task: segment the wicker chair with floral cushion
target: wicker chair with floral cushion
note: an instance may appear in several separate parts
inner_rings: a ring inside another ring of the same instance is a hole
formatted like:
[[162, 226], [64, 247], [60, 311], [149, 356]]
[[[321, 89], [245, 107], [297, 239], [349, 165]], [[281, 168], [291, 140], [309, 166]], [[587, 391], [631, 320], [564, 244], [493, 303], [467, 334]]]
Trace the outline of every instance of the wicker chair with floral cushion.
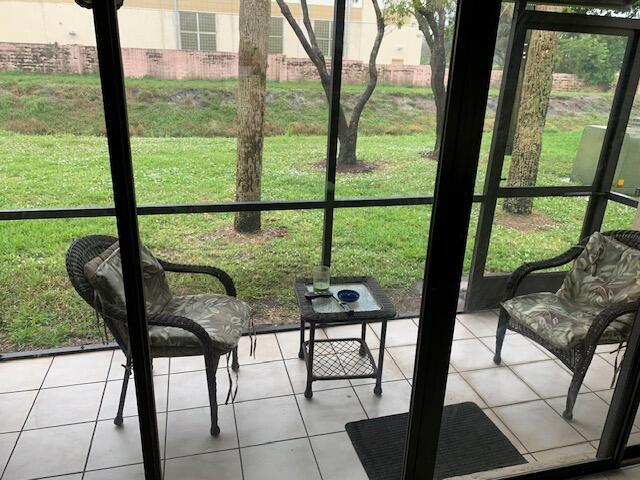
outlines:
[[[242, 334], [249, 329], [250, 309], [247, 304], [235, 298], [236, 290], [231, 277], [222, 270], [212, 267], [175, 264], [157, 259], [145, 247], [141, 245], [141, 258], [151, 358], [204, 355], [208, 387], [211, 418], [211, 435], [219, 435], [217, 410], [216, 373], [220, 357], [232, 353], [232, 369], [238, 370], [237, 345]], [[126, 356], [125, 372], [117, 415], [114, 420], [115, 425], [122, 425], [124, 405], [128, 383], [132, 368], [120, 255], [116, 237], [94, 235], [75, 240], [69, 248], [66, 259], [66, 268], [72, 284], [81, 297], [100, 314], [109, 330]], [[224, 286], [226, 294], [213, 294], [178, 296], [172, 294], [165, 277], [165, 271], [172, 272], [206, 274], [217, 278]]]
[[[573, 373], [567, 396], [564, 417], [571, 420], [576, 398], [597, 346], [603, 344], [622, 344], [627, 340], [635, 315], [639, 308], [640, 290], [640, 231], [619, 230], [601, 233], [597, 232], [562, 254], [550, 259], [524, 264], [511, 275], [506, 285], [504, 299], [501, 303], [496, 339], [495, 363], [500, 365], [502, 348], [507, 328], [520, 333], [546, 348], [565, 364]], [[573, 261], [573, 265], [556, 293], [544, 292], [515, 296], [519, 285], [526, 276], [534, 271], [561, 266]]]

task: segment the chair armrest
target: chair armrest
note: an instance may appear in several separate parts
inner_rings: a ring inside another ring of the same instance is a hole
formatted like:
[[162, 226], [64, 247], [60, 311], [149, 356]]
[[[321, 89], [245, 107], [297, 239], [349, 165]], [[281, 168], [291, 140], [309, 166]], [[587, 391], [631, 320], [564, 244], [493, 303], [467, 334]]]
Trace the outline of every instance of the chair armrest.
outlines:
[[584, 245], [579, 245], [571, 248], [565, 252], [555, 257], [539, 261], [526, 263], [522, 265], [511, 274], [505, 286], [503, 298], [503, 301], [508, 300], [514, 297], [519, 286], [522, 281], [526, 276], [535, 271], [542, 270], [559, 266], [566, 264], [577, 258], [584, 249]]
[[[202, 347], [205, 354], [210, 356], [214, 351], [213, 344], [209, 335], [205, 329], [196, 322], [188, 318], [169, 314], [157, 313], [159, 314], [147, 314], [146, 318], [148, 326], [156, 326], [182, 328], [196, 336]], [[106, 303], [103, 307], [103, 315], [120, 322], [126, 324], [126, 311], [119, 307]]]
[[159, 262], [164, 269], [169, 272], [188, 273], [207, 274], [216, 277], [223, 285], [227, 295], [235, 297], [237, 293], [233, 280], [227, 273], [222, 270], [215, 267], [180, 264], [173, 263], [158, 259]]
[[623, 315], [637, 312], [640, 307], [640, 301], [636, 301], [634, 302], [624, 302], [611, 305], [607, 307], [595, 317], [589, 329], [585, 338], [585, 345], [597, 345], [599, 338], [607, 327], [616, 319]]

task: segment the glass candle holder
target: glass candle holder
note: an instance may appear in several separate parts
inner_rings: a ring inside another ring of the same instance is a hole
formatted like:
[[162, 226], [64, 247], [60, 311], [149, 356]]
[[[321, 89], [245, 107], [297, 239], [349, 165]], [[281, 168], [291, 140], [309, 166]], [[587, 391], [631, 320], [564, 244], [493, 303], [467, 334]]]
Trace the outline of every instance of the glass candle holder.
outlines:
[[325, 292], [329, 290], [330, 282], [330, 267], [322, 265], [314, 266], [313, 271], [313, 290], [320, 293]]

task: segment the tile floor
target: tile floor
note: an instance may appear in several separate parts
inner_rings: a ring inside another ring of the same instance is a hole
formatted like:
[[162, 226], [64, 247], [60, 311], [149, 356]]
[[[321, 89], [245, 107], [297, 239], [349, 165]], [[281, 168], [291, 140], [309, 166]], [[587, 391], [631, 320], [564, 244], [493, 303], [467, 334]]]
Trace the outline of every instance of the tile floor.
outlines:
[[[248, 340], [241, 340], [239, 391], [235, 405], [220, 405], [221, 436], [210, 438], [207, 390], [202, 359], [197, 357], [155, 361], [154, 367], [158, 420], [166, 480], [230, 480], [367, 479], [344, 429], [346, 422], [408, 411], [417, 329], [415, 320], [390, 321], [382, 398], [373, 394], [372, 380], [315, 382], [313, 400], [304, 399], [305, 367], [297, 357], [298, 332], [260, 335], [255, 359], [248, 356]], [[101, 480], [106, 479], [143, 479], [134, 389], [129, 389], [124, 427], [116, 428], [112, 422], [120, 393], [123, 357], [119, 350], [0, 362], [0, 470], [2, 480], [21, 480], [41, 478]], [[530, 462], [556, 462], [564, 456], [594, 455], [610, 401], [614, 356], [601, 347], [586, 380], [575, 410], [575, 421], [567, 422], [560, 416], [570, 376], [567, 370], [544, 350], [517, 334], [509, 333], [503, 352], [504, 364], [498, 368], [492, 363], [493, 340], [497, 319], [495, 312], [458, 315], [445, 403], [476, 402]], [[353, 334], [359, 327], [329, 328], [320, 335], [332, 338]], [[379, 324], [369, 326], [370, 346], [378, 349]], [[218, 374], [219, 392], [225, 392], [228, 385], [226, 372]], [[634, 427], [633, 440], [640, 440], [640, 431]]]

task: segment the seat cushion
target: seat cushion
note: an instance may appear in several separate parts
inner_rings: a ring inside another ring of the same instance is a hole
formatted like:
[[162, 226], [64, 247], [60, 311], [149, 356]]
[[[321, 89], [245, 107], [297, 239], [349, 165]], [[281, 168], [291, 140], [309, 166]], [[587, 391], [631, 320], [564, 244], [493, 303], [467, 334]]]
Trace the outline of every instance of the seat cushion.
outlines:
[[[631, 302], [640, 299], [640, 251], [597, 232], [590, 236], [584, 249], [574, 262], [561, 287], [555, 294], [546, 292], [520, 296], [502, 303], [513, 320], [523, 324], [556, 347], [564, 349], [572, 348], [584, 339], [595, 317], [606, 307], [616, 303]], [[618, 343], [626, 340], [631, 329], [634, 314], [627, 314], [613, 321], [605, 330], [598, 343]]]
[[[249, 327], [251, 308], [244, 302], [233, 297], [220, 294], [203, 294], [174, 297], [165, 307], [161, 313], [184, 317], [192, 320], [200, 325], [207, 331], [213, 343], [215, 349], [221, 352], [228, 352], [237, 346], [240, 337]], [[193, 349], [201, 351], [201, 345], [196, 336], [182, 328], [170, 327], [152, 326], [149, 330], [151, 348], [155, 350], [163, 350], [168, 354], [173, 350], [184, 352]]]
[[[84, 269], [85, 276], [98, 293], [101, 300], [121, 307], [125, 307], [125, 299], [119, 243], [117, 241], [101, 254], [85, 264]], [[141, 245], [140, 250], [146, 311], [152, 314], [161, 312], [173, 297], [167, 282], [164, 270], [158, 261], [145, 246]]]
[[616, 303], [637, 301], [640, 297], [640, 251], [630, 247], [614, 239], [597, 232], [591, 235], [582, 253], [577, 257], [557, 294], [561, 297], [575, 303], [586, 304], [601, 308]]
[[[540, 292], [516, 297], [501, 304], [504, 308], [515, 321], [529, 329], [556, 347], [562, 349], [571, 349], [584, 339], [593, 320], [602, 309], [583, 304], [573, 303], [555, 293], [547, 292]], [[626, 340], [630, 330], [630, 324], [623, 316], [613, 321], [605, 330], [600, 339], [600, 344], [617, 343]]]

